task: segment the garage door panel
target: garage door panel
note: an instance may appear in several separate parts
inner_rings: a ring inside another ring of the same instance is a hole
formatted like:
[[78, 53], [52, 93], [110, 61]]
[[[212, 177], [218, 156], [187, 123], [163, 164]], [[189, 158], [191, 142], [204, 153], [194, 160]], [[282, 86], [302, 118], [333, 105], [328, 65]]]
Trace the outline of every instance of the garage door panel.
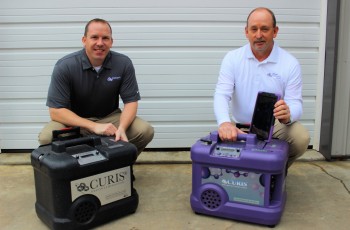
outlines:
[[[82, 48], [81, 39], [86, 21], [96, 17], [107, 19], [112, 25], [114, 40], [113, 50], [128, 55], [134, 63], [142, 99], [139, 104], [139, 116], [150, 121], [155, 128], [155, 137], [148, 147], [157, 148], [182, 147], [190, 147], [195, 140], [217, 127], [212, 107], [213, 96], [221, 62], [226, 53], [247, 43], [244, 31], [247, 15], [251, 9], [261, 5], [260, 1], [247, 1], [231, 0], [205, 1], [199, 0], [174, 2], [153, 0], [134, 0], [130, 1], [106, 0], [102, 5], [96, 2], [79, 0], [71, 1], [56, 1], [38, 0], [34, 2], [18, 0], [3, 1], [0, 11], [0, 109], [0, 145], [0, 149], [25, 149], [37, 147], [37, 134], [49, 118], [45, 103], [52, 70], [57, 60], [67, 54]], [[272, 8], [275, 12], [280, 30], [275, 42], [297, 57], [302, 66], [303, 80], [304, 114], [301, 121], [314, 136], [316, 107], [319, 103], [317, 83], [322, 66], [323, 34], [324, 7], [319, 0], [301, 1], [283, 1], [273, 0], [264, 2], [265, 6]]]

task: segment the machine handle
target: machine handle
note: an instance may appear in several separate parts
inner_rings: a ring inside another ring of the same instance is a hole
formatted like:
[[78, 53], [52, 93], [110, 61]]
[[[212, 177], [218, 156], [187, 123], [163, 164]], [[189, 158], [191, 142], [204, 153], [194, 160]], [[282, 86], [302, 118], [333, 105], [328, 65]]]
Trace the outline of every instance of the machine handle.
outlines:
[[53, 141], [56, 141], [61, 140], [61, 141], [70, 139], [74, 139], [80, 137], [80, 127], [78, 126], [74, 126], [76, 127], [69, 127], [58, 130], [53, 130], [52, 133], [53, 137]]
[[97, 145], [101, 145], [101, 139], [99, 136], [95, 136], [94, 135], [90, 136], [84, 137], [68, 140], [62, 141], [56, 141], [52, 143], [52, 151], [59, 153], [65, 152], [67, 147], [77, 146], [78, 145], [87, 144], [93, 147], [96, 147]]
[[245, 141], [246, 143], [246, 145], [256, 145], [257, 143], [257, 138], [256, 134], [238, 134], [237, 136], [237, 140], [240, 141]]
[[[256, 134], [253, 134], [249, 133], [243, 134], [239, 133], [237, 136], [237, 141], [245, 141], [246, 143], [246, 145], [255, 145], [259, 142], [258, 141]], [[222, 141], [219, 136], [218, 131], [214, 131], [210, 133], [210, 140], [216, 142], [222, 142]]]
[[248, 134], [243, 134], [239, 133], [238, 135], [237, 133], [237, 140], [240, 141], [246, 141], [247, 139], [248, 137], [249, 139]]

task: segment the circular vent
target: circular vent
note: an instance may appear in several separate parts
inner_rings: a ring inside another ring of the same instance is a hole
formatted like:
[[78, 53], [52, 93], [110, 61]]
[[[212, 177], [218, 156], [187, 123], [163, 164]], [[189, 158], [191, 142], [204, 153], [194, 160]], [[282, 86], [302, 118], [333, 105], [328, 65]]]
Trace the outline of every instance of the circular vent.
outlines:
[[216, 191], [212, 189], [208, 189], [208, 190], [203, 191], [201, 195], [201, 201], [204, 206], [210, 209], [214, 209], [218, 208], [221, 204], [222, 200], [220, 194]]
[[99, 202], [95, 197], [86, 195], [88, 196], [82, 196], [75, 200], [71, 207], [71, 216], [77, 223], [84, 224], [91, 222], [94, 218], [99, 208]]
[[74, 215], [74, 219], [79, 223], [85, 223], [91, 221], [94, 216], [96, 212], [97, 208], [95, 204], [90, 202], [82, 202], [76, 207]]

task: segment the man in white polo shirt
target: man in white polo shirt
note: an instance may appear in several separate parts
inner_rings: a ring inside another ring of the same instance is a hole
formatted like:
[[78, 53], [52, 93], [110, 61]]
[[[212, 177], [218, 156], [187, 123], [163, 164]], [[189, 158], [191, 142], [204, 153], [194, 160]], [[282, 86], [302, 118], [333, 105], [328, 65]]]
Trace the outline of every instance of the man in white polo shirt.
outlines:
[[[250, 123], [254, 109], [256, 97], [259, 91], [263, 91], [278, 94], [282, 98], [275, 104], [274, 115], [276, 119], [273, 136], [275, 138], [286, 140], [289, 144], [289, 153], [288, 168], [299, 157], [306, 151], [310, 140], [309, 134], [306, 128], [298, 121], [301, 117], [303, 111], [302, 104], [302, 78], [300, 65], [296, 58], [280, 47], [274, 41], [279, 30], [276, 24], [276, 19], [274, 14], [270, 9], [261, 7], [253, 10], [248, 16], [245, 31], [249, 44], [227, 53], [222, 62], [214, 97], [214, 109], [219, 129], [218, 128], [219, 135], [222, 140], [236, 140], [237, 134], [244, 132], [236, 127], [235, 123]], [[231, 103], [231, 112], [228, 104]], [[230, 112], [232, 113], [232, 119], [231, 121]]]

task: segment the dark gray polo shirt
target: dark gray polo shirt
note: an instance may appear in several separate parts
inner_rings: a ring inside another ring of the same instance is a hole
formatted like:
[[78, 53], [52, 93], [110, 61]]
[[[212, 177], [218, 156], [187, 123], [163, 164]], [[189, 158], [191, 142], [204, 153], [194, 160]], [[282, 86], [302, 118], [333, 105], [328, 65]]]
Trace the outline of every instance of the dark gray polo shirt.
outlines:
[[94, 117], [102, 118], [119, 108], [119, 95], [124, 103], [134, 102], [140, 100], [140, 96], [134, 68], [130, 59], [126, 55], [111, 51], [107, 56], [99, 72], [96, 72], [90, 63], [86, 54], [85, 49], [84, 49], [68, 55], [59, 60], [56, 64], [53, 71], [49, 88], [46, 106], [53, 108], [66, 108], [72, 111], [78, 115], [85, 118]]

